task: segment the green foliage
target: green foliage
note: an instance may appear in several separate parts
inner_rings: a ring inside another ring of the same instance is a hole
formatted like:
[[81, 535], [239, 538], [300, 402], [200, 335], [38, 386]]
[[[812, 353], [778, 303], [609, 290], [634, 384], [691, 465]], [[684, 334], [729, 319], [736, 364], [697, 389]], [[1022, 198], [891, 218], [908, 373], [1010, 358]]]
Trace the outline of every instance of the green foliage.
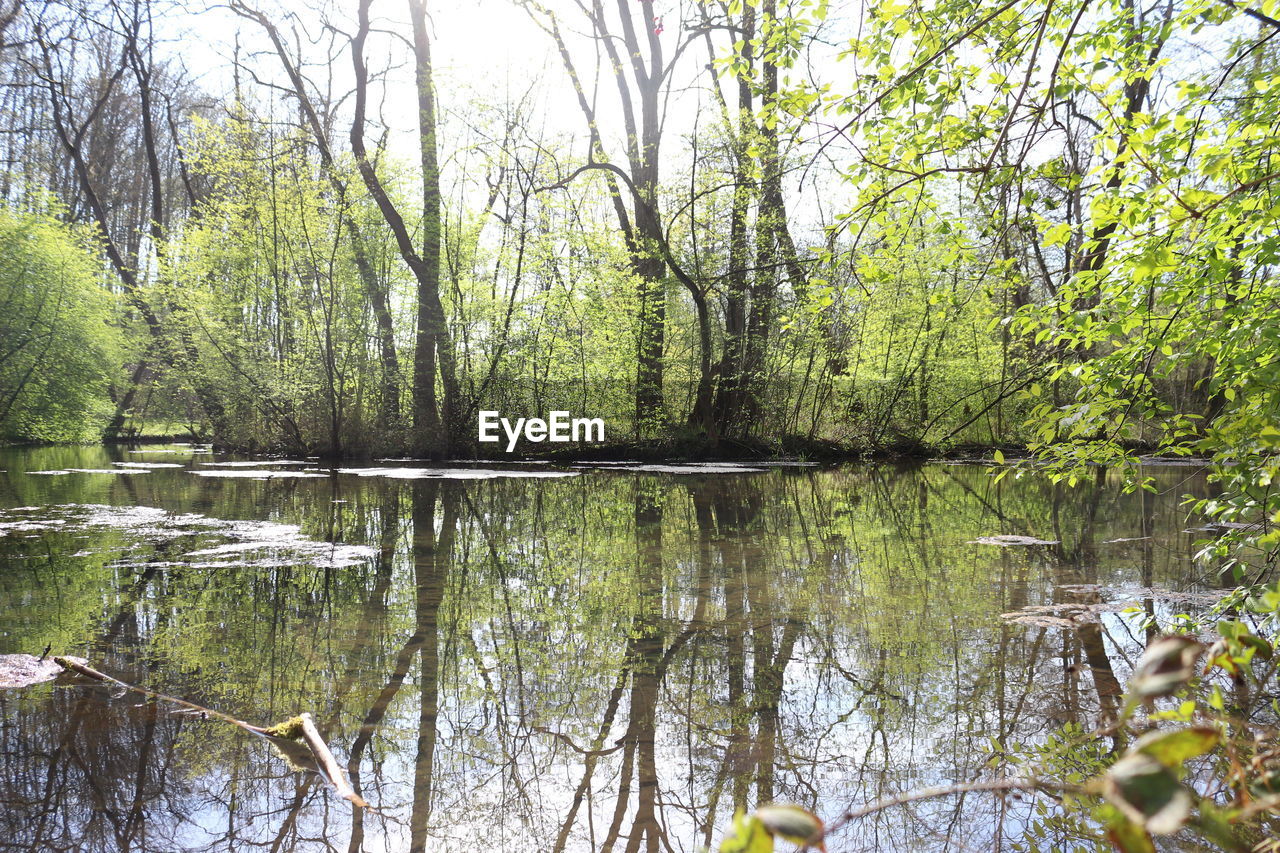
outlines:
[[[857, 136], [859, 155], [847, 173], [858, 199], [831, 231], [851, 238], [842, 252], [865, 265], [906, 209], [933, 231], [939, 271], [975, 269], [993, 293], [1016, 296], [1002, 311], [1015, 357], [998, 362], [1011, 374], [1028, 368], [1029, 440], [1062, 479], [1077, 482], [1091, 464], [1131, 464], [1135, 447], [1213, 457], [1224, 495], [1194, 507], [1230, 525], [1251, 527], [1206, 549], [1222, 566], [1276, 562], [1280, 536], [1271, 532], [1280, 506], [1270, 485], [1278, 469], [1280, 363], [1273, 357], [1280, 335], [1272, 284], [1280, 246], [1274, 163], [1280, 142], [1274, 121], [1280, 102], [1272, 24], [1259, 24], [1238, 5], [1196, 0], [1140, 12], [1130, 3], [1015, 2], [997, 6], [965, 0], [927, 4], [886, 0], [870, 7], [868, 24], [848, 45], [843, 59], [862, 72], [851, 87], [826, 93], [823, 106]], [[1173, 44], [1195, 44], [1222, 63], [1196, 64]], [[930, 276], [934, 292], [945, 276]]]
[[115, 300], [99, 280], [90, 240], [83, 232], [65, 225], [51, 215], [0, 208], [0, 440], [75, 441], [89, 437], [108, 411], [107, 382], [115, 374], [119, 343]]
[[[974, 359], [1025, 374], [1026, 437], [1053, 477], [1073, 487], [1090, 481], [1102, 465], [1118, 470], [1130, 486], [1150, 487], [1137, 464], [1140, 452], [1210, 457], [1220, 494], [1187, 500], [1191, 512], [1218, 525], [1199, 555], [1240, 581], [1256, 582], [1280, 560], [1280, 494], [1273, 485], [1280, 468], [1280, 322], [1273, 285], [1280, 254], [1280, 208], [1275, 204], [1280, 108], [1275, 22], [1250, 18], [1243, 4], [1195, 0], [1142, 9], [1127, 2], [1084, 3], [884, 0], [870, 6], [865, 25], [843, 54], [855, 82], [824, 97], [824, 107], [856, 141], [857, 156], [846, 173], [856, 200], [830, 231], [845, 242], [831, 252], [871, 278], [887, 237], [891, 263], [904, 268], [903, 210], [932, 236], [920, 276], [925, 293], [940, 294], [944, 277], [929, 270], [974, 270], [1000, 308], [1005, 354]], [[1269, 588], [1241, 591], [1230, 601], [1253, 612], [1247, 623], [1224, 608], [1204, 674], [1195, 669], [1205, 648], [1190, 636], [1155, 642], [1131, 684], [1126, 713], [1107, 734], [1068, 733], [1043, 745], [1033, 774], [1086, 790], [1084, 818], [1069, 797], [1053, 828], [1087, 847], [1103, 843], [1102, 826], [1119, 850], [1153, 850], [1150, 835], [1175, 832], [1227, 850], [1260, 838], [1274, 802], [1254, 795], [1273, 762], [1260, 697], [1274, 690], [1275, 591]], [[1181, 727], [1139, 737], [1151, 724], [1176, 720]], [[1172, 693], [1182, 701], [1176, 712], [1154, 709]], [[885, 329], [901, 329], [905, 318], [886, 314]], [[1114, 739], [1115, 754], [1097, 748], [1103, 736]], [[1204, 55], [1213, 61], [1190, 61], [1187, 47]]]
[[742, 810], [735, 814], [732, 829], [721, 842], [719, 849], [720, 853], [773, 853], [775, 839], [780, 838], [798, 845], [825, 851], [825, 845], [823, 841], [824, 828], [821, 820], [807, 810], [795, 805], [783, 804], [767, 804], [759, 807], [749, 817]]
[[[300, 131], [281, 136], [265, 129], [247, 109], [222, 125], [202, 124], [192, 155], [193, 165], [211, 180], [212, 188], [199, 213], [170, 253], [172, 259], [164, 279], [170, 298], [186, 310], [168, 319], [172, 335], [187, 335], [200, 343], [200, 369], [217, 378], [234, 430], [223, 439], [247, 447], [279, 444], [296, 452], [310, 447], [337, 453], [358, 434], [371, 449], [387, 440], [376, 424], [377, 364], [371, 297], [357, 270], [355, 242], [376, 270], [379, 282], [392, 291], [404, 284], [384, 233], [371, 225], [372, 212], [362, 194], [343, 195], [303, 156], [306, 136]], [[339, 172], [348, 187], [356, 185], [353, 174]]]
[[870, 244], [856, 254], [854, 280], [843, 286], [839, 308], [851, 315], [846, 333], [849, 343], [837, 387], [845, 393], [835, 404], [838, 414], [847, 418], [844, 437], [852, 443], [874, 447], [906, 442], [938, 448], [960, 443], [989, 444], [1012, 440], [1026, 411], [1006, 400], [1028, 370], [1027, 356], [996, 328], [995, 321], [1007, 306], [1006, 288], [992, 284], [990, 266], [971, 256], [956, 251], [942, 218], [917, 213], [915, 219], [892, 212], [870, 227]]
[[[1277, 687], [1273, 639], [1260, 635], [1236, 619], [1223, 619], [1216, 624], [1223, 639], [1208, 648], [1187, 635], [1168, 635], [1153, 642], [1137, 665], [1120, 719], [1098, 733], [1069, 730], [1015, 759], [1020, 769], [1051, 787], [1072, 787], [1079, 795], [1064, 800], [1061, 812], [1038, 820], [1033, 834], [1069, 827], [1086, 837], [1103, 827], [1110, 844], [1123, 853], [1155, 850], [1152, 836], [1177, 834], [1180, 839], [1195, 838], [1209, 849], [1244, 850], [1270, 834], [1280, 813], [1280, 797], [1271, 787], [1279, 757], [1273, 745], [1274, 723], [1265, 721], [1268, 698]], [[1129, 741], [1123, 752], [1099, 748], [1106, 739], [1117, 745]], [[1086, 771], [1063, 773], [1071, 762]], [[1156, 706], [1154, 699], [1168, 697], [1167, 704]]]

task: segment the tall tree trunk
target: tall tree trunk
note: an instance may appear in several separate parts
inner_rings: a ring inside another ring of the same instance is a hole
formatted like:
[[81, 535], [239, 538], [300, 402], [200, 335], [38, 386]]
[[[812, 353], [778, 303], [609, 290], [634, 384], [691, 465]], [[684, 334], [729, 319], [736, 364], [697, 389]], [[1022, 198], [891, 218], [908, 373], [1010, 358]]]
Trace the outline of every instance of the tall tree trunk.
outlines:
[[[661, 48], [650, 16], [651, 6], [646, 3], [637, 4], [617, 0], [624, 45], [630, 58], [640, 106], [638, 143], [632, 152], [632, 171], [640, 202], [634, 210], [636, 249], [633, 264], [639, 278], [638, 357], [636, 396], [637, 432], [642, 433], [665, 422], [663, 393], [666, 300], [665, 285], [666, 268], [661, 250], [665, 239], [658, 204], [660, 117], [659, 104], [664, 68]], [[640, 26], [647, 37], [649, 62], [647, 68], [632, 16], [639, 8]], [[615, 74], [620, 88], [626, 86], [620, 65], [615, 62]]]
[[781, 208], [781, 181], [777, 131], [771, 111], [776, 107], [778, 88], [777, 66], [763, 45], [767, 43], [771, 25], [775, 24], [776, 6], [775, 0], [765, 0], [761, 8], [759, 61], [761, 100], [761, 119], [756, 130], [761, 188], [756, 219], [756, 266], [751, 286], [751, 305], [745, 341], [742, 373], [744, 421], [756, 424], [762, 411], [762, 392], [768, 356], [768, 347], [777, 288], [778, 235], [785, 213]]
[[[420, 449], [434, 456], [448, 453], [457, 404], [456, 370], [451, 339], [440, 296], [441, 202], [437, 148], [437, 125], [430, 40], [427, 32], [425, 0], [408, 0], [412, 21], [418, 108], [419, 141], [423, 188], [422, 206], [423, 258], [427, 279], [419, 286], [413, 388], [415, 427]], [[443, 393], [442, 406], [437, 406], [435, 381], [438, 369]], [[439, 429], [441, 424], [443, 428], [439, 441], [424, 433], [424, 427]], [[432, 426], [438, 416], [440, 424]]]
[[[409, 0], [414, 30], [415, 64], [419, 93], [419, 127], [424, 175], [424, 246], [420, 253], [404, 219], [387, 192], [373, 164], [364, 139], [368, 93], [368, 70], [363, 51], [370, 31], [370, 0], [359, 0], [357, 32], [352, 40], [352, 57], [355, 80], [354, 116], [349, 137], [361, 177], [395, 239], [400, 255], [415, 277], [418, 294], [418, 319], [413, 386], [414, 451], [433, 458], [446, 458], [460, 432], [456, 419], [460, 414], [453, 348], [439, 294], [440, 262], [439, 176], [436, 160], [436, 123], [431, 82], [430, 48], [425, 27], [425, 7], [421, 0]], [[436, 395], [437, 358], [443, 393], [443, 407]]]
[[[752, 57], [748, 46], [754, 37], [755, 11], [751, 4], [744, 4], [740, 26], [745, 70], [737, 76], [736, 133], [733, 118], [726, 103], [723, 109], [726, 132], [731, 135], [735, 162], [734, 186], [731, 207], [726, 287], [724, 343], [719, 372], [720, 379], [715, 406], [719, 429], [722, 434], [736, 434], [741, 410], [742, 372], [747, 327], [748, 285], [748, 219], [751, 199], [755, 189], [750, 173], [749, 143], [754, 135], [752, 77]], [[712, 50], [708, 35], [708, 51]]]
[[[629, 171], [627, 177], [634, 200], [630, 221], [623, 206], [616, 182], [610, 177], [610, 191], [638, 283], [637, 364], [635, 395], [636, 436], [640, 438], [665, 422], [663, 381], [665, 337], [667, 265], [663, 249], [665, 242], [658, 202], [659, 165], [658, 160], [662, 125], [660, 106], [666, 72], [661, 44], [655, 30], [651, 4], [617, 0], [621, 36], [613, 34], [606, 21], [603, 0], [592, 0], [591, 5], [579, 4], [588, 17], [610, 67], [619, 96]], [[586, 94], [552, 13], [536, 2], [528, 2], [526, 8], [546, 18], [540, 23], [552, 37], [573, 85], [589, 129], [592, 159], [605, 156], [594, 109]], [[645, 34], [645, 46], [640, 42], [640, 33]]]

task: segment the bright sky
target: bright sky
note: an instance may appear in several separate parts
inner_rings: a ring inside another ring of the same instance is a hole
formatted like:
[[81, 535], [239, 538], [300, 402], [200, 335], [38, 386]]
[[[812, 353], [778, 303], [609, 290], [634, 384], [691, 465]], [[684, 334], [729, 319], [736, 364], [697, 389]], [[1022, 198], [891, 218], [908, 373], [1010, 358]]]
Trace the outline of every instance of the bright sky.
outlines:
[[[562, 142], [572, 140], [574, 157], [586, 156], [586, 125], [551, 38], [536, 25], [516, 0], [476, 0], [469, 2], [427, 0], [439, 109], [446, 126], [441, 155], [447, 158], [463, 117], [475, 113], [475, 103], [519, 102], [532, 90], [528, 119], [530, 126]], [[232, 91], [232, 62], [238, 37], [242, 62], [247, 55], [258, 77], [284, 84], [279, 64], [256, 25], [237, 17], [224, 6], [212, 4], [198, 12], [178, 14], [161, 22], [175, 50], [206, 90], [222, 96]], [[319, 10], [294, 0], [246, 0], [273, 17], [282, 30], [305, 26], [301, 49], [311, 63], [309, 78], [321, 89], [331, 86], [335, 97], [351, 89], [351, 63], [347, 36], [354, 28], [355, 0], [337, 0]], [[395, 155], [412, 159], [415, 142], [416, 97], [408, 54], [409, 26], [408, 0], [373, 0], [373, 27], [384, 31], [371, 36], [366, 53], [372, 70], [393, 65], [380, 115], [392, 127], [391, 148]], [[720, 117], [712, 98], [706, 44], [699, 38], [680, 60], [680, 70], [668, 102], [662, 153], [664, 180], [674, 175], [689, 162], [689, 136], [698, 120], [703, 128]], [[544, 0], [558, 18], [584, 84], [591, 89], [596, 73], [597, 47], [587, 35], [589, 23], [575, 0]], [[659, 0], [643, 4], [661, 19], [663, 51], [669, 60], [683, 37], [680, 20], [693, 17], [693, 0]], [[617, 91], [611, 78], [600, 80], [597, 108], [612, 159], [621, 160], [621, 125]], [[861, 0], [836, 1], [830, 21], [856, 16]], [[729, 49], [728, 36], [717, 34], [716, 53], [722, 57]], [[605, 2], [612, 29], [617, 30], [615, 3]], [[342, 36], [325, 32], [325, 20], [342, 30]], [[378, 100], [370, 98], [371, 118], [378, 116]], [[329, 84], [325, 64], [333, 69], [334, 80]]]

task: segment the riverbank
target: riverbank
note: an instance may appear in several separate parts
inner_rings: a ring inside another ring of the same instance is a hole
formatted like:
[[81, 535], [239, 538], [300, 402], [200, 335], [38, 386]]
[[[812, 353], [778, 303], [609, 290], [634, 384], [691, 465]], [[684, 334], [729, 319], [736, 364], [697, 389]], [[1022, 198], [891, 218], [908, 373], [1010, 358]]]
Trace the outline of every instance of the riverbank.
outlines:
[[[482, 461], [509, 462], [529, 461], [562, 463], [628, 460], [642, 462], [725, 462], [802, 461], [830, 464], [862, 462], [946, 459], [974, 461], [994, 461], [997, 454], [1007, 460], [1032, 457], [1032, 451], [1020, 444], [963, 444], [943, 446], [905, 440], [877, 445], [854, 445], [801, 435], [790, 435], [773, 439], [753, 438], [722, 439], [713, 443], [702, 437], [676, 437], [603, 443], [559, 445], [554, 449], [542, 450], [543, 445], [525, 443], [517, 452], [505, 453], [490, 445], [468, 444], [440, 462]], [[404, 449], [346, 448], [342, 454], [280, 446], [266, 447], [239, 447], [219, 444], [201, 436], [184, 434], [122, 437], [85, 442], [0, 442], [2, 448], [72, 447], [77, 446], [138, 447], [168, 444], [203, 445], [217, 452], [258, 456], [298, 456], [327, 461], [366, 461], [384, 458], [414, 458], [414, 453]], [[1151, 444], [1130, 444], [1126, 449], [1147, 457], [1162, 450]], [[1175, 462], [1203, 464], [1203, 459], [1178, 458]]]

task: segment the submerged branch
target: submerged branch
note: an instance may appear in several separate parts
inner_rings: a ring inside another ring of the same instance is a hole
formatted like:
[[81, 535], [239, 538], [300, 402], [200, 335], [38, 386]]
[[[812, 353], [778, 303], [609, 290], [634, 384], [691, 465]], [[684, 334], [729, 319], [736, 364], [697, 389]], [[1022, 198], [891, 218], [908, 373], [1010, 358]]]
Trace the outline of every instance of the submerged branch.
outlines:
[[304, 712], [293, 718], [271, 727], [261, 727], [216, 710], [182, 699], [122, 681], [70, 658], [55, 656], [54, 661], [65, 670], [76, 673], [92, 680], [117, 686], [138, 694], [177, 705], [206, 717], [213, 717], [236, 726], [255, 735], [266, 738], [279, 746], [284, 742], [301, 739], [306, 743], [315, 766], [314, 770], [331, 784], [337, 794], [361, 808], [373, 810], [369, 803], [353, 790], [341, 768], [318, 730], [310, 713]]

